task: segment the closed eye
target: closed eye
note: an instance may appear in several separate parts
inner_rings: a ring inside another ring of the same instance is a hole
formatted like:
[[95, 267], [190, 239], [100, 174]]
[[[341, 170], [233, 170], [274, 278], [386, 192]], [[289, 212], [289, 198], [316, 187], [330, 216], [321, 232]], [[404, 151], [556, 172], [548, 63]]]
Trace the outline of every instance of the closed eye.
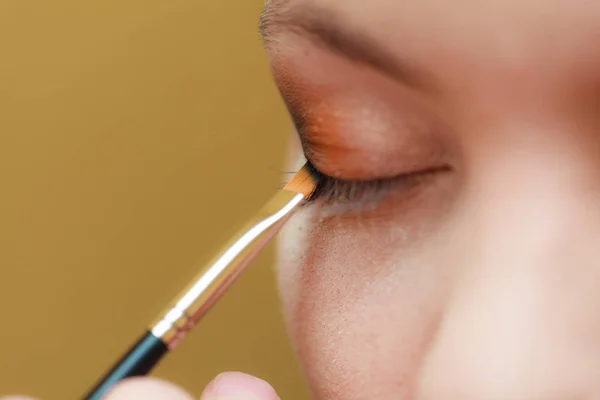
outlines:
[[366, 205], [375, 206], [387, 197], [391, 195], [396, 196], [406, 195], [414, 189], [427, 182], [437, 174], [446, 173], [452, 171], [451, 167], [446, 165], [402, 174], [391, 178], [371, 180], [346, 180], [334, 178], [326, 175], [317, 170], [309, 161], [307, 164], [313, 174], [319, 178], [317, 187], [311, 196], [308, 200], [310, 202], [318, 202], [326, 204], [330, 204], [351, 203], [358, 207]]

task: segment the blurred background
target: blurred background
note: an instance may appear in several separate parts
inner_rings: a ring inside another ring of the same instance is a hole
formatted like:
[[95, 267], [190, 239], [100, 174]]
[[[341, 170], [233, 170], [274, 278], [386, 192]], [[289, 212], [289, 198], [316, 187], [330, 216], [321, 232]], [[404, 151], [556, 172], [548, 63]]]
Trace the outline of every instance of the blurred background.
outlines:
[[[272, 81], [256, 27], [263, 0], [81, 1], [42, 2], [7, 0], [0, 2], [0, 187], [0, 299], [2, 355], [0, 362], [0, 394], [25, 393], [48, 400], [79, 398], [130, 344], [195, 273], [199, 265], [280, 186], [288, 118]], [[281, 321], [273, 274], [273, 253], [269, 250], [234, 287], [183, 344], [163, 362], [154, 375], [173, 380], [196, 395], [219, 371], [242, 370], [270, 381], [284, 399], [303, 399], [307, 396]]]

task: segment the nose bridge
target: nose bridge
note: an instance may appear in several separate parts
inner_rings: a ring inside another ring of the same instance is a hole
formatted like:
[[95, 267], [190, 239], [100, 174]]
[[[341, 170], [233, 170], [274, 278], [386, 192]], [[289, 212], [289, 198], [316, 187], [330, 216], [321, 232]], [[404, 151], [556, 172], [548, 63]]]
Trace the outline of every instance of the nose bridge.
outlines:
[[495, 209], [487, 209], [470, 216], [469, 226], [475, 227], [461, 269], [461, 276], [449, 299], [438, 331], [422, 366], [420, 377], [420, 399], [588, 399], [593, 390], [600, 397], [600, 306], [600, 266], [600, 247], [597, 243], [600, 236], [600, 220], [590, 197], [571, 195], [578, 189], [521, 181], [519, 195], [498, 197], [495, 201], [481, 201]]

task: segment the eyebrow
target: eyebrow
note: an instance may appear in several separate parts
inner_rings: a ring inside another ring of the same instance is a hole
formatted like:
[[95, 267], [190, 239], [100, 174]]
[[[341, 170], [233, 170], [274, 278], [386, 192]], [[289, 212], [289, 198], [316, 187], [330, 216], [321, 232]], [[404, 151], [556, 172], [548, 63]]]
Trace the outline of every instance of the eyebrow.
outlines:
[[345, 58], [354, 62], [366, 65], [385, 74], [394, 79], [415, 88], [430, 88], [434, 80], [432, 74], [407, 59], [399, 59], [382, 46], [382, 44], [357, 28], [353, 27], [333, 10], [323, 7], [318, 7], [313, 4], [291, 0], [272, 0], [267, 2], [259, 20], [259, 28], [266, 50], [276, 50], [278, 43], [277, 37], [283, 33], [294, 33], [309, 38], [314, 43]]

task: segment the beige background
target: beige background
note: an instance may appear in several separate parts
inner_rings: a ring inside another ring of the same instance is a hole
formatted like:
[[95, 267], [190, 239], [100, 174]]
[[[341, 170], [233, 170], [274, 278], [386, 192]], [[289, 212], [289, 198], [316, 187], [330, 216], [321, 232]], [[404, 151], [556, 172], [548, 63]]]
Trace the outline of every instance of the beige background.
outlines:
[[[76, 399], [85, 391], [195, 273], [198, 265], [278, 188], [288, 119], [271, 80], [255, 25], [263, 0], [85, 1], [51, 1], [7, 0], [0, 2], [0, 230], [0, 305], [1, 321], [0, 393], [22, 392], [48, 399]], [[214, 375], [225, 370], [242, 370], [270, 380], [285, 400], [307, 398], [279, 316], [272, 272], [272, 253], [264, 255], [183, 344], [155, 373], [178, 382], [196, 394]]]

